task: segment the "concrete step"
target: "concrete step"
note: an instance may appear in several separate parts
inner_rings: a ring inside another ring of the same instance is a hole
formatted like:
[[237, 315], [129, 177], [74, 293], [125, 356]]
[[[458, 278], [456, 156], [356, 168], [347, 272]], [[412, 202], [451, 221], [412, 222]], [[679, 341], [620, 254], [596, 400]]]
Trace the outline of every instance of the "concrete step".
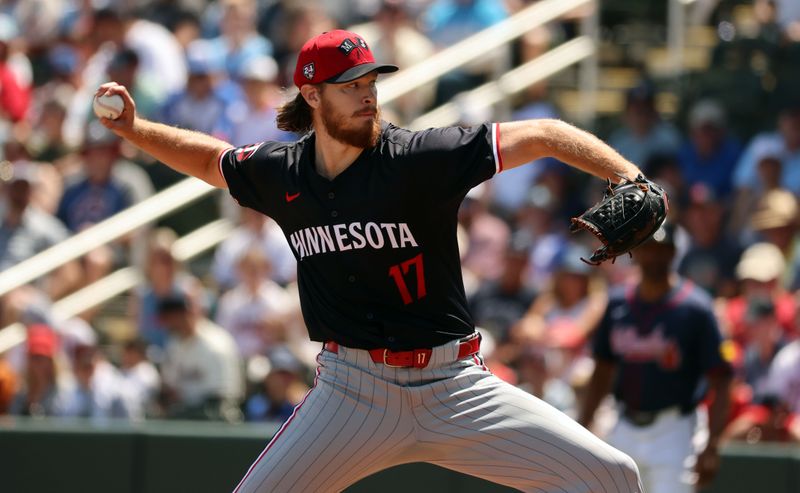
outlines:
[[715, 27], [699, 25], [697, 26], [688, 26], [686, 33], [686, 45], [688, 46], [700, 48], [713, 49], [720, 41]]
[[[625, 90], [602, 89], [597, 92], [595, 109], [598, 115], [614, 115], [622, 113], [625, 107]], [[582, 100], [579, 91], [574, 89], [552, 91], [551, 98], [562, 112], [564, 117], [575, 120], [581, 112], [581, 104]], [[670, 117], [676, 114], [679, 108], [679, 95], [669, 91], [661, 91], [656, 94], [656, 107], [663, 116]]]
[[601, 89], [621, 90], [626, 90], [636, 85], [640, 81], [641, 74], [638, 69], [625, 67], [601, 67], [599, 71], [599, 77], [598, 84]]
[[[646, 65], [648, 73], [655, 77], [666, 77], [673, 73], [673, 66], [670, 53], [668, 49], [664, 47], [649, 48], [646, 60]], [[708, 68], [711, 60], [711, 49], [704, 47], [685, 46], [683, 53], [683, 66], [685, 70], [692, 71], [700, 71]]]

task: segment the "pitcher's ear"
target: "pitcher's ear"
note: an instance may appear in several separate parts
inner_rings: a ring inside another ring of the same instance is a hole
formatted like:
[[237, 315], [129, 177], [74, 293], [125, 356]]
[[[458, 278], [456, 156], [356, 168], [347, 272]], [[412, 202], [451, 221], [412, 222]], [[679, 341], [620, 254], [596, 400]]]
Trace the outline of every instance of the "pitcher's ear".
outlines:
[[300, 90], [301, 94], [308, 104], [310, 106], [315, 109], [317, 109], [321, 103], [321, 88], [319, 85], [309, 84], [305, 84]]

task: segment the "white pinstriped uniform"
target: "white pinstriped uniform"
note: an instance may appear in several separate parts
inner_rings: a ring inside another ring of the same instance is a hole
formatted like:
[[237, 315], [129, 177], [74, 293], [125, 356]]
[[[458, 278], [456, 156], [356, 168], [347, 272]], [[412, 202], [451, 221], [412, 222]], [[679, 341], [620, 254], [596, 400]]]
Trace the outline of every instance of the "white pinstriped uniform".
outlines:
[[372, 361], [367, 351], [339, 347], [338, 354], [323, 349], [318, 358], [318, 368], [314, 386], [248, 471], [234, 493], [336, 492], [382, 469], [409, 462], [428, 462], [528, 492], [549, 493], [638, 493], [643, 491], [636, 466], [631, 458], [608, 445], [562, 413], [535, 397], [502, 381], [487, 370], [477, 355], [455, 361], [459, 345], [456, 341], [434, 348], [427, 368], [392, 368]]

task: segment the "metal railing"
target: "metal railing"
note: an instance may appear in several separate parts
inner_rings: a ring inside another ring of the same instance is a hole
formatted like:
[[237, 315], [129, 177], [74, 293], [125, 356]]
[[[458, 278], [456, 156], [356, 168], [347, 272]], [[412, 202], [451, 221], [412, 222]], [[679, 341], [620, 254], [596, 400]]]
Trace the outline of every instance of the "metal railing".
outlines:
[[[143, 276], [137, 267], [125, 267], [55, 302], [52, 307], [52, 315], [55, 321], [68, 319], [84, 311], [95, 307], [114, 297], [127, 291], [143, 281]], [[221, 219], [207, 224], [182, 237], [175, 242], [172, 248], [172, 253], [179, 262], [187, 261], [214, 247], [233, 230], [234, 226], [229, 220]], [[20, 323], [14, 323], [0, 331], [0, 354], [26, 340], [25, 326]]]
[[684, 53], [686, 45], [686, 30], [688, 23], [688, 11], [696, 2], [696, 0], [669, 0], [667, 16], [668, 18], [667, 43], [669, 54], [670, 68], [673, 75], [679, 75], [684, 69]]
[[[0, 295], [32, 281], [102, 245], [121, 237], [141, 227], [182, 208], [212, 192], [215, 188], [195, 178], [186, 178], [175, 185], [90, 228], [83, 231], [21, 263], [0, 273]], [[378, 89], [381, 103], [386, 104], [440, 77], [448, 72], [489, 54], [530, 31], [585, 5], [597, 5], [595, 0], [542, 0], [499, 23], [443, 50], [420, 63], [398, 72], [395, 76], [381, 81]], [[120, 270], [54, 303], [53, 308], [58, 317], [67, 317], [98, 305], [136, 285], [141, 279], [141, 275], [133, 266]], [[557, 54], [571, 53], [576, 61], [583, 59], [581, 82], [581, 90], [593, 92], [596, 85], [596, 60], [592, 61], [594, 50], [588, 48], [589, 39], [596, 47], [596, 11], [587, 22], [583, 23], [584, 36], [555, 49]], [[491, 99], [520, 90], [512, 79], [516, 75], [526, 78], [529, 82], [544, 79], [532, 72], [539, 70], [550, 75], [563, 68], [557, 57], [544, 55], [500, 78]], [[232, 225], [216, 221], [180, 240], [176, 245], [187, 245], [185, 238], [194, 238], [193, 234], [216, 235], [212, 241], [209, 236], [194, 255], [221, 242]], [[0, 330], [0, 353], [24, 341], [25, 334], [21, 325], [14, 324]], [[194, 251], [192, 247], [186, 246], [187, 251]]]
[[192, 203], [214, 190], [212, 186], [195, 178], [188, 178], [83, 231], [76, 234], [38, 254], [0, 273], [0, 296], [14, 289], [36, 279], [100, 246], [123, 236], [139, 228]]
[[513, 16], [443, 50], [428, 59], [400, 72], [396, 75], [381, 82], [379, 89], [379, 97], [382, 103], [388, 102], [438, 78], [452, 70], [493, 52], [524, 34], [585, 5], [594, 4], [596, 0], [543, 0], [519, 12]]
[[474, 105], [478, 107], [487, 107], [496, 103], [509, 96], [513, 95], [538, 82], [545, 79], [566, 68], [593, 55], [595, 51], [595, 46], [592, 40], [587, 36], [582, 36], [563, 44], [532, 60], [512, 70], [496, 81], [490, 82], [459, 96], [457, 102], [449, 102], [413, 120], [409, 125], [409, 129], [416, 130], [432, 127], [451, 125], [457, 122], [460, 116], [462, 105]]

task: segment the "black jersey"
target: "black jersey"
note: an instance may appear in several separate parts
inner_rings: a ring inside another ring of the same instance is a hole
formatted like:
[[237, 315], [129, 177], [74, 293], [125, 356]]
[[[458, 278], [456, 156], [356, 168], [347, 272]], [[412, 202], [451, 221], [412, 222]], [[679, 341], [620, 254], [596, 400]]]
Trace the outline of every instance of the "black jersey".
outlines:
[[502, 169], [498, 148], [498, 124], [487, 124], [470, 128], [451, 127], [412, 132], [384, 123], [377, 147], [365, 149], [349, 167], [330, 181], [315, 171], [314, 132], [294, 143], [267, 142], [225, 151], [220, 158], [220, 168], [232, 195], [240, 204], [271, 216], [281, 227], [298, 261], [298, 283], [302, 311], [312, 341], [336, 341], [348, 347], [367, 349], [386, 347], [397, 350], [436, 346], [475, 331], [464, 292], [456, 235], [458, 207], [469, 190]]

